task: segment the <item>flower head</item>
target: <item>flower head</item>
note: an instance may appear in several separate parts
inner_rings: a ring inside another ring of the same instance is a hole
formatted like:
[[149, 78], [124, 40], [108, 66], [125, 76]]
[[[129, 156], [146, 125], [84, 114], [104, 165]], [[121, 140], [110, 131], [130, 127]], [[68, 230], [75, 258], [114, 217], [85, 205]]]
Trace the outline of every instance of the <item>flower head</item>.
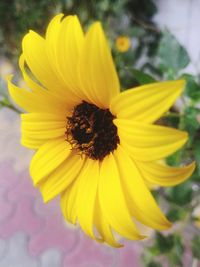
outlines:
[[129, 38], [130, 37], [124, 36], [119, 36], [118, 38], [117, 36], [116, 43], [116, 47], [119, 52], [123, 53], [127, 52], [130, 48], [131, 44], [131, 42]]
[[30, 172], [34, 185], [40, 188], [45, 203], [60, 194], [63, 216], [74, 225], [77, 221], [88, 235], [99, 241], [104, 241], [113, 246], [120, 246], [113, 236], [113, 231], [129, 239], [136, 240], [144, 238], [137, 227], [138, 222], [155, 229], [161, 230], [168, 229], [171, 225], [156, 203], [147, 186], [148, 183], [164, 186], [171, 186], [186, 180], [194, 170], [194, 163], [180, 168], [170, 167], [157, 161], [166, 157], [184, 145], [187, 140], [187, 133], [175, 129], [152, 124], [166, 112], [183, 90], [184, 81], [171, 81], [149, 84], [125, 91], [120, 94], [120, 85], [108, 44], [100, 23], [94, 23], [85, 35], [76, 16], [64, 17], [61, 13], [53, 18], [48, 27], [45, 38], [32, 31], [25, 35], [22, 44], [22, 54], [19, 61], [19, 65], [24, 79], [29, 89], [19, 88], [13, 84], [10, 77], [8, 81], [9, 92], [16, 103], [27, 112], [21, 116], [22, 122], [22, 137], [21, 141], [24, 146], [37, 150], [31, 162]]

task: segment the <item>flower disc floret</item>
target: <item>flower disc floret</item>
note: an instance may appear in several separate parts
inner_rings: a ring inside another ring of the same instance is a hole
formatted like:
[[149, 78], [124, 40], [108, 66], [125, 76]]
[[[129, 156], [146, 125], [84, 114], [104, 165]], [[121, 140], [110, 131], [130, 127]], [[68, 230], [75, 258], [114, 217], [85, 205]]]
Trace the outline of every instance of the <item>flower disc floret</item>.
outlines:
[[74, 109], [71, 117], [67, 117], [66, 139], [72, 146], [72, 148], [78, 150], [78, 152], [82, 153], [86, 155], [90, 158], [96, 160], [103, 160], [104, 157], [112, 152], [116, 149], [118, 144], [120, 143], [118, 134], [117, 133], [117, 127], [113, 123], [113, 119], [115, 118], [108, 109], [99, 109], [96, 105], [88, 103], [84, 101], [81, 104], [77, 105]]

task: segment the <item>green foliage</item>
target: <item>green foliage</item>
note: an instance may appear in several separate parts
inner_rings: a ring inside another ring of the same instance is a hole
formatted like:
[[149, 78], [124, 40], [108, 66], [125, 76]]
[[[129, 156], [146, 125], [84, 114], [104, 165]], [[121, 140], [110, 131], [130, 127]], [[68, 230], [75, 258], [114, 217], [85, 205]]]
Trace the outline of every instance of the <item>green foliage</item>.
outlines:
[[170, 208], [167, 214], [168, 219], [172, 222], [175, 222], [180, 221], [185, 219], [187, 215], [187, 210], [184, 209], [177, 206], [174, 206]]
[[166, 31], [164, 31], [159, 46], [158, 50], [158, 54], [160, 61], [160, 66], [162, 70], [168, 72], [166, 73], [171, 74], [184, 68], [189, 64], [190, 60], [189, 56], [187, 52], [174, 37], [170, 32]]
[[152, 261], [146, 265], [148, 266], [146, 267], [161, 267], [163, 266], [159, 263], [154, 261]]
[[159, 250], [159, 254], [166, 253], [168, 252], [173, 248], [174, 244], [174, 237], [173, 235], [165, 236], [160, 233], [156, 233], [155, 240], [155, 245]]
[[185, 92], [187, 96], [191, 99], [191, 101], [195, 103], [199, 101], [200, 99], [200, 85], [199, 85], [197, 77], [194, 76], [190, 74], [185, 74], [180, 77], [186, 81], [186, 83]]
[[200, 109], [198, 108], [193, 107], [189, 106], [190, 107], [186, 107], [185, 110], [184, 117], [182, 119], [182, 128], [188, 132], [189, 134], [189, 145], [191, 145], [194, 140], [195, 137], [198, 129], [199, 129], [199, 124], [197, 118], [197, 117], [200, 113]]
[[200, 180], [200, 141], [198, 137], [197, 139], [194, 143], [194, 156], [196, 161], [197, 167], [196, 171], [197, 173], [197, 179]]
[[192, 199], [192, 192], [193, 194], [192, 187], [192, 183], [190, 180], [186, 182], [177, 186], [171, 188], [167, 188], [166, 191], [166, 196], [169, 201], [176, 204], [181, 206], [186, 205], [190, 203]]
[[47, 23], [46, 19], [52, 15], [56, 5], [57, 0], [49, 1], [43, 0], [39, 1], [35, 0], [30, 1], [26, 0], [15, 0], [13, 1], [0, 1], [0, 28], [1, 36], [0, 43], [1, 49], [3, 49], [5, 53], [9, 55], [14, 55], [19, 53], [21, 44], [21, 40], [24, 34], [28, 32], [29, 29], [37, 30], [42, 33], [46, 27]]
[[154, 244], [149, 247], [147, 247], [145, 252], [143, 256], [143, 259], [145, 263], [145, 266], [162, 266], [160, 262], [155, 261], [156, 256], [158, 259], [162, 256], [165, 263], [167, 262], [168, 263], [170, 267], [175, 267], [182, 266], [182, 256], [184, 252], [184, 247], [182, 237], [178, 234], [172, 234], [165, 236], [160, 233], [156, 233], [154, 239], [153, 238], [153, 243]]
[[141, 1], [135, 0], [131, 0], [133, 1], [127, 1], [127, 5], [126, 5], [129, 11], [136, 16], [137, 16], [138, 19], [141, 19], [146, 22], [147, 21], [151, 22], [152, 23], [150, 19], [156, 13], [157, 9], [155, 3], [151, 0], [148, 1], [144, 0], [139, 0]]
[[132, 70], [134, 78], [136, 79], [138, 83], [142, 85], [142, 84], [146, 84], [151, 83], [156, 81], [153, 77], [148, 74], [145, 73], [139, 70], [135, 69]]

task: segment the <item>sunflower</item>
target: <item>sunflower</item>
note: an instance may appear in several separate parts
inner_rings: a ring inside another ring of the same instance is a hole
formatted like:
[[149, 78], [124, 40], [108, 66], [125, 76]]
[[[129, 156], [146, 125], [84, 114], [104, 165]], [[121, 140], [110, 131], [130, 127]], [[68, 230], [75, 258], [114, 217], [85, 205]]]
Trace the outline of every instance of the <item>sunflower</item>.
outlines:
[[164, 186], [172, 186], [184, 181], [190, 176], [194, 169], [194, 163], [183, 167], [171, 167], [159, 162], [163, 159], [183, 146], [187, 140], [187, 133], [175, 129], [152, 124], [167, 111], [181, 93], [184, 87], [184, 81], [180, 80], [154, 83], [127, 90], [121, 93], [119, 81], [108, 44], [100, 23], [93, 23], [85, 35], [76, 16], [64, 16], [60, 14], [53, 18], [48, 27], [45, 38], [32, 31], [26, 34], [22, 42], [22, 54], [19, 60], [19, 65], [27, 88], [20, 88], [12, 83], [12, 75], [8, 79], [8, 86], [11, 97], [26, 113], [21, 115], [22, 123], [22, 136], [21, 143], [26, 147], [37, 150], [30, 164], [30, 172], [34, 185], [39, 188], [45, 203], [59, 195], [60, 199], [62, 212], [66, 220], [74, 224], [78, 223], [86, 234], [100, 242], [104, 242], [116, 247], [121, 246], [115, 238], [115, 232], [130, 240], [138, 240], [144, 238], [138, 227], [139, 223], [155, 229], [162, 230], [168, 229], [171, 225], [156, 203], [148, 188], [148, 183]]

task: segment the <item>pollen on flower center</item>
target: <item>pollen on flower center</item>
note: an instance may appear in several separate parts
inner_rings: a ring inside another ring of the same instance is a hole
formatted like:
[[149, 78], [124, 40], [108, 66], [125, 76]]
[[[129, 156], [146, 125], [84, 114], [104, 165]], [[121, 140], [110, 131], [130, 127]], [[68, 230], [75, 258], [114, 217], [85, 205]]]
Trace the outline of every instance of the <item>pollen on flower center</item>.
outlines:
[[101, 160], [107, 155], [111, 152], [115, 150], [120, 141], [117, 132], [117, 127], [113, 123], [113, 119], [115, 118], [108, 109], [99, 109], [96, 105], [88, 103], [84, 101], [75, 107], [72, 113], [72, 117], [67, 117], [66, 136], [67, 141], [72, 145], [72, 148], [77, 150], [86, 155], [90, 158], [96, 160]]

